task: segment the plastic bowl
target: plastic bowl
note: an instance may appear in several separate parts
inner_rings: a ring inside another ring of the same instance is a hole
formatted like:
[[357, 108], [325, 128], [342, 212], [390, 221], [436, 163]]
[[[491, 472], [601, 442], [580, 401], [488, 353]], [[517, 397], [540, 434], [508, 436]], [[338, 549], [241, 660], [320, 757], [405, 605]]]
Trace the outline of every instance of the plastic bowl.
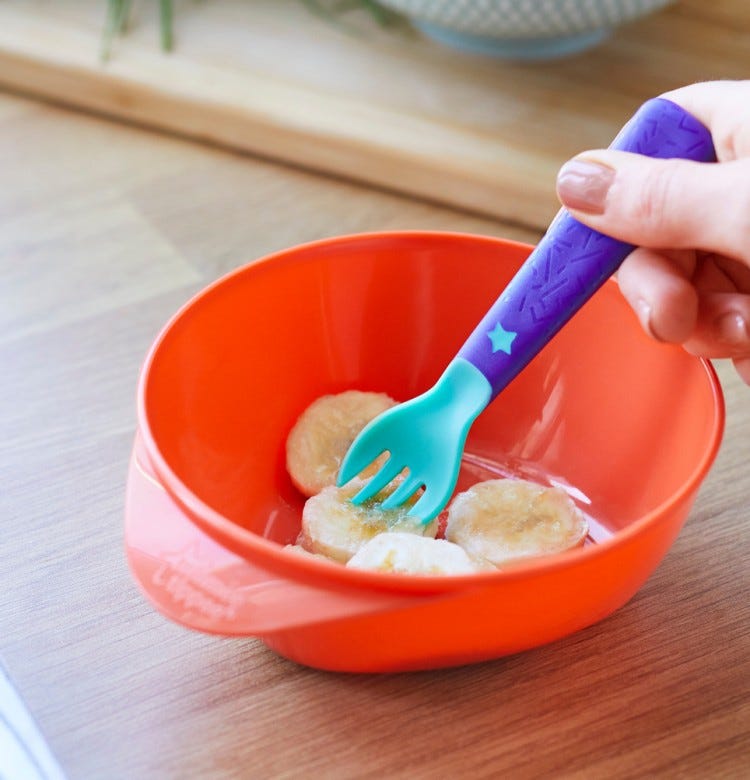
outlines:
[[424, 577], [357, 571], [282, 549], [299, 531], [303, 501], [285, 471], [285, 438], [300, 412], [318, 396], [350, 388], [384, 391], [404, 401], [430, 386], [532, 248], [495, 238], [446, 233], [385, 233], [339, 237], [289, 249], [242, 267], [197, 295], [164, 327], [145, 361], [138, 390], [138, 428], [129, 475], [126, 511], [126, 548], [134, 577], [155, 606], [174, 621], [208, 633], [258, 636], [280, 654], [303, 664], [331, 670], [392, 671], [457, 665], [502, 656], [555, 640], [597, 622], [628, 601], [660, 562], [680, 530], [720, 445], [724, 416], [721, 389], [710, 364], [646, 337], [613, 283], [607, 283], [476, 421], [469, 436], [461, 485], [502, 473], [531, 476], [564, 486], [592, 519], [591, 539], [580, 549], [516, 564], [506, 570], [456, 577]]
[[407, 16], [417, 28], [440, 43], [471, 52], [515, 60], [548, 60], [571, 55], [601, 44], [615, 28], [671, 4], [674, 0], [496, 0], [378, 0], [380, 4]]

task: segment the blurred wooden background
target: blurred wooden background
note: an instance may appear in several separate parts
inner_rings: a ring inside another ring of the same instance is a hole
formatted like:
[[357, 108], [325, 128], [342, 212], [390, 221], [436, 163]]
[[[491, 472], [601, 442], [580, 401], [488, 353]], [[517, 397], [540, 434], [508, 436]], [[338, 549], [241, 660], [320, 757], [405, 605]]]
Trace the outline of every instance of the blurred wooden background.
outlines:
[[697, 80], [750, 76], [750, 4], [745, 0], [682, 0], [662, 11], [617, 29], [607, 44], [570, 60], [524, 65], [502, 63], [441, 47], [401, 28], [383, 29], [366, 13], [339, 15], [339, 23], [315, 16], [301, 0], [220, 0], [175, 2], [175, 50], [166, 58], [160, 52], [156, 3], [139, 3], [127, 36], [116, 40], [108, 63], [99, 60], [105, 4], [99, 0], [6, 0], [0, 3], [0, 85], [140, 123], [507, 220], [539, 230], [546, 228], [557, 207], [552, 181], [560, 163], [583, 149], [606, 146], [641, 102], [668, 89]]

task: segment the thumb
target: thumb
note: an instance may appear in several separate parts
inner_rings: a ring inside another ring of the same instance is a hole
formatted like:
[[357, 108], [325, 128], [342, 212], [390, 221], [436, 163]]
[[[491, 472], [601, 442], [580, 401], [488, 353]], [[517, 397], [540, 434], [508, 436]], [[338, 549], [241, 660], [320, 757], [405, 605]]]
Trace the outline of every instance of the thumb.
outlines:
[[596, 150], [582, 153], [562, 166], [557, 177], [557, 192], [560, 200], [576, 219], [601, 232], [632, 244], [651, 248], [698, 249], [722, 253], [750, 264], [750, 157], [723, 163], [699, 163], [678, 159], [655, 159], [636, 154], [609, 150]]

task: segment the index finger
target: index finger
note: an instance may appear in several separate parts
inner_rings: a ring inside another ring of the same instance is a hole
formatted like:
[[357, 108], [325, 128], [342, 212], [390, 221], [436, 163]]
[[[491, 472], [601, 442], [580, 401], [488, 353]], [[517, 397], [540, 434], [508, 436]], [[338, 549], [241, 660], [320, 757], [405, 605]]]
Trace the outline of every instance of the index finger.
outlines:
[[676, 103], [701, 121], [711, 132], [719, 161], [728, 161], [750, 156], [750, 80], [733, 80], [701, 82], [682, 87], [665, 93], [661, 96]]

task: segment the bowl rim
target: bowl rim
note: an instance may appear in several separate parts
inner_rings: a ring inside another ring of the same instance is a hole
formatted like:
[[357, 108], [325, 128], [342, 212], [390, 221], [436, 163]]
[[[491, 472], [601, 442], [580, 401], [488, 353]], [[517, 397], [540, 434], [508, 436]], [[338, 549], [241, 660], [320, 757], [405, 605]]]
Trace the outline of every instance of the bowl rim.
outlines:
[[659, 521], [661, 516], [698, 489], [717, 456], [725, 426], [725, 403], [721, 385], [713, 365], [707, 359], [694, 357], [701, 364], [712, 395], [713, 424], [709, 439], [701, 458], [678, 489], [660, 504], [608, 538], [600, 542], [555, 554], [517, 560], [500, 569], [463, 575], [414, 575], [351, 569], [337, 562], [300, 555], [284, 550], [282, 545], [240, 526], [204, 502], [175, 473], [160, 450], [149, 422], [146, 395], [151, 370], [162, 344], [172, 330], [193, 307], [235, 278], [273, 263], [296, 261], [300, 255], [326, 247], [371, 241], [389, 242], [440, 241], [480, 244], [531, 251], [533, 244], [493, 236], [455, 231], [425, 230], [392, 230], [342, 234], [293, 245], [250, 261], [217, 278], [190, 297], [163, 325], [148, 350], [140, 371], [137, 387], [137, 426], [146, 456], [157, 480], [192, 523], [209, 536], [252, 564], [299, 581], [321, 584], [321, 577], [325, 577], [326, 587], [386, 591], [414, 594], [447, 593], [526, 578], [572, 567], [606, 554], [614, 548], [624, 545]]

